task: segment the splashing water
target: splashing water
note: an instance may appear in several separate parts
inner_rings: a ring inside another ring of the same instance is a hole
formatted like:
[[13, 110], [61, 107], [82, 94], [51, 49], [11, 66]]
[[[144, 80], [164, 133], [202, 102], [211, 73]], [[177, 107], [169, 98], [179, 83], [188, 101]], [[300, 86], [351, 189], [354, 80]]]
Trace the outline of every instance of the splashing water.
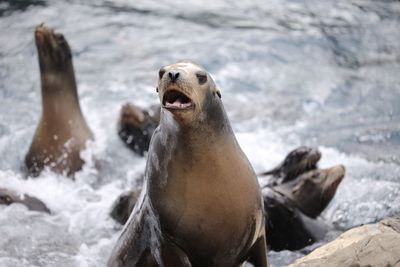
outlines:
[[[326, 220], [346, 228], [375, 221], [400, 212], [400, 76], [400, 3], [396, 1], [277, 1], [208, 1], [133, 1], [116, 0], [106, 1], [74, 0], [66, 2], [51, 0], [32, 0], [28, 1], [2, 1], [0, 7], [0, 186], [41, 198], [52, 211], [51, 215], [29, 211], [21, 205], [0, 206], [0, 266], [103, 266], [122, 228], [109, 217], [110, 206], [120, 193], [135, 186], [145, 168], [145, 159], [136, 156], [123, 145], [116, 134], [118, 111], [123, 103], [130, 101], [147, 108], [159, 101], [155, 91], [158, 70], [161, 66], [183, 59], [192, 59], [203, 65], [212, 75], [222, 93], [222, 98], [238, 140], [257, 172], [272, 168], [293, 148], [300, 145], [318, 145], [322, 153], [321, 167], [342, 163], [347, 167], [347, 173], [334, 199], [322, 215]], [[76, 181], [45, 171], [36, 179], [23, 179], [20, 169], [41, 113], [40, 79], [32, 29], [43, 21], [65, 35], [72, 48], [81, 106], [96, 139], [81, 156], [89, 162], [76, 176]], [[269, 252], [272, 266], [283, 266], [301, 256], [301, 252]], [[95, 170], [92, 155], [102, 162], [102, 169]]]

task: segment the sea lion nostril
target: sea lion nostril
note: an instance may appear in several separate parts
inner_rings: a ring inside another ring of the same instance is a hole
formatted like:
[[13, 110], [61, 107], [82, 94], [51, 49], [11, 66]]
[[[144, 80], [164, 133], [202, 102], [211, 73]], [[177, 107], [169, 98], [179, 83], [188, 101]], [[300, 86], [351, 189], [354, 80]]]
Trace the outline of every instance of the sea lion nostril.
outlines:
[[179, 72], [170, 71], [168, 74], [170, 79], [171, 79], [172, 82], [174, 82], [178, 79], [179, 75]]

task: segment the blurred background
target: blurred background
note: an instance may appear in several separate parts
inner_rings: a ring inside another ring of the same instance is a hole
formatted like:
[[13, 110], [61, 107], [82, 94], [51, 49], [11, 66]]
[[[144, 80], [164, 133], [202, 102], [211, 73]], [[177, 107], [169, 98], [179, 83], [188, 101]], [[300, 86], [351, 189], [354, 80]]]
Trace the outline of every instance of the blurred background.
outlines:
[[[60, 1], [54, 0], [4, 1], [0, 3], [0, 186], [34, 195], [42, 199], [52, 211], [52, 215], [31, 212], [19, 205], [0, 206], [0, 266], [103, 266], [122, 228], [108, 216], [111, 205], [120, 193], [135, 186], [144, 169], [145, 159], [135, 155], [122, 144], [117, 135], [118, 112], [122, 104], [129, 101], [146, 108], [159, 102], [155, 90], [159, 67], [183, 59], [191, 59], [204, 66], [211, 74], [222, 93], [222, 99], [239, 142], [258, 173], [278, 164], [290, 150], [300, 145], [318, 146], [322, 153], [321, 167], [344, 163], [348, 171], [334, 199], [322, 216], [325, 220], [345, 228], [377, 221], [400, 211], [400, 1], [336, 1], [252, 0], [239, 1], [227, 0], [162, 0]], [[24, 180], [20, 168], [41, 114], [41, 89], [37, 55], [33, 37], [34, 27], [42, 22], [64, 34], [72, 49], [81, 107], [96, 139], [83, 155], [89, 162], [76, 177], [76, 181], [47, 172], [36, 179]], [[270, 252], [272, 266], [284, 266], [300, 256], [302, 252]], [[105, 167], [100, 172], [89, 163], [92, 156], [100, 159]]]

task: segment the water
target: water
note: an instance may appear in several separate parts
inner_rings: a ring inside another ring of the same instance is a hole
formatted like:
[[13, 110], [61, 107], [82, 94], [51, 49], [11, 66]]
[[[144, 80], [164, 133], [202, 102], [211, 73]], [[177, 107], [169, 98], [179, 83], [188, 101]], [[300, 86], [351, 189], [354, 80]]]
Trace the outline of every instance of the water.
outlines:
[[[345, 228], [375, 221], [400, 212], [400, 30], [400, 3], [396, 1], [293, 1], [287, 0], [225, 1], [126, 1], [122, 0], [100, 1], [0, 1], [0, 186], [36, 196], [44, 201], [52, 211], [51, 215], [32, 212], [19, 205], [0, 206], [0, 266], [103, 266], [122, 228], [108, 216], [112, 203], [121, 192], [135, 186], [144, 169], [145, 159], [136, 156], [121, 143], [116, 134], [118, 112], [121, 105], [130, 100], [145, 108], [158, 102], [155, 87], [159, 68], [180, 59], [192, 59], [205, 66], [213, 76], [222, 93], [222, 98], [239, 142], [257, 171], [262, 171], [275, 165], [293, 148], [300, 145], [318, 145], [322, 153], [321, 167], [343, 163], [347, 169], [347, 174], [334, 199], [322, 216], [327, 220]], [[33, 36], [34, 27], [42, 21], [64, 33], [72, 48], [81, 106], [96, 139], [82, 156], [90, 161], [73, 181], [45, 171], [39, 178], [24, 180], [20, 171], [20, 166], [31, 140], [41, 112], [39, 70]], [[301, 252], [270, 252], [272, 266], [282, 266], [301, 256]], [[103, 162], [103, 168], [97, 171], [90, 160], [92, 155]]]

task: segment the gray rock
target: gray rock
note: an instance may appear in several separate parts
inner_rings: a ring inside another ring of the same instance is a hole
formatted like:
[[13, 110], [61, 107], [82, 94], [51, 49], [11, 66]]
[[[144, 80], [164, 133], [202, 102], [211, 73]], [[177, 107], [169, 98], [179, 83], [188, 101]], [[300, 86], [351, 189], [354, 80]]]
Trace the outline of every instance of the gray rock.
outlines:
[[386, 219], [378, 223], [361, 226], [347, 231], [331, 242], [323, 246], [318, 248], [308, 255], [299, 259], [288, 267], [301, 267], [305, 266], [310, 267], [319, 266], [332, 267], [336, 266], [345, 267], [359, 267], [357, 266], [384, 267], [391, 266], [400, 267], [400, 216]]

